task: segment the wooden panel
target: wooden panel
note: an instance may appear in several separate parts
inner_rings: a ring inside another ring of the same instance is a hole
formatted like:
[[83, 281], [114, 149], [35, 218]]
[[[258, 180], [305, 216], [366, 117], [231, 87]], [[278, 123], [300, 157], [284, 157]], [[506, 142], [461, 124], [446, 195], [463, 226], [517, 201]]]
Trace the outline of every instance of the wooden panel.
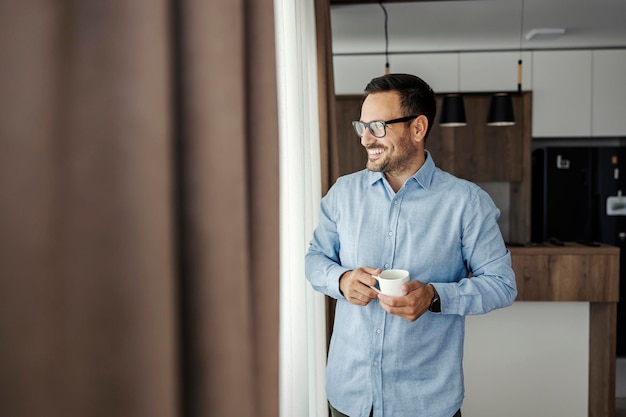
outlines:
[[356, 134], [352, 126], [351, 121], [360, 119], [361, 106], [363, 99], [363, 95], [347, 95], [345, 96], [337, 96], [335, 105], [336, 109], [337, 133], [337, 146], [339, 158], [339, 175], [343, 175], [364, 169], [367, 161], [367, 155], [361, 144], [360, 139]]
[[[491, 93], [478, 93], [464, 94], [467, 126], [451, 128], [439, 126], [438, 121], [434, 124], [426, 146], [441, 167], [456, 176], [476, 182], [500, 181], [525, 183], [530, 180], [530, 146], [531, 142], [530, 129], [531, 93], [526, 92], [521, 95], [513, 95], [513, 102], [516, 124], [512, 126], [495, 127], [486, 125], [486, 121]], [[438, 94], [438, 110], [441, 110], [441, 96]]]
[[590, 307], [589, 384], [588, 413], [589, 417], [615, 417], [615, 392], [616, 362], [615, 358], [616, 350], [616, 303], [592, 303]]
[[571, 247], [557, 248], [511, 248], [513, 268], [515, 272], [518, 289], [517, 301], [578, 301], [601, 302], [617, 302], [619, 298], [619, 249], [615, 247], [590, 248], [572, 245]]
[[[454, 140], [455, 128], [444, 128], [439, 126], [437, 121], [432, 128], [425, 143], [425, 147], [431, 154], [437, 166], [443, 170], [454, 174], [455, 164], [455, 144]], [[439, 113], [442, 101], [442, 95], [437, 95], [437, 108]]]
[[486, 125], [489, 103], [491, 95], [487, 94], [478, 95], [464, 95], [468, 126], [455, 128], [455, 140], [454, 145], [455, 163], [454, 172], [466, 179], [476, 182], [497, 181], [522, 181], [522, 159], [523, 131], [519, 122], [522, 118], [522, 97], [516, 94], [513, 98], [515, 117], [518, 122], [514, 126], [495, 127]]

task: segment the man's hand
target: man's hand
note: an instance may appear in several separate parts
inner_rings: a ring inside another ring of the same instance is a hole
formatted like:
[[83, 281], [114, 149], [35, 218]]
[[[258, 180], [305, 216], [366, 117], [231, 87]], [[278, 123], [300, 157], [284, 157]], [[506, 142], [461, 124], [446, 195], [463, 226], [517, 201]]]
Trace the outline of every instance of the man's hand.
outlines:
[[389, 296], [382, 294], [378, 295], [380, 305], [387, 312], [403, 318], [408, 321], [412, 322], [416, 320], [427, 311], [430, 306], [434, 293], [433, 287], [416, 280], [412, 280], [403, 285], [403, 290], [407, 292], [406, 296], [397, 297]]
[[366, 305], [379, 294], [369, 286], [376, 286], [377, 280], [371, 276], [374, 275], [378, 275], [382, 270], [369, 267], [362, 267], [345, 273], [340, 277], [339, 284], [339, 288], [342, 293], [348, 302], [357, 305], [362, 306]]

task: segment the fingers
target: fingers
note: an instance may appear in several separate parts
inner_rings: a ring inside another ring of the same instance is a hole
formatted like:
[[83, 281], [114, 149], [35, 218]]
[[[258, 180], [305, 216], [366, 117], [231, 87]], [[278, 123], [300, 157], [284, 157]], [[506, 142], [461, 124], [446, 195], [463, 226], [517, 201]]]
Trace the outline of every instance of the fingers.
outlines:
[[416, 290], [427, 285], [417, 280], [411, 280], [404, 284], [403, 285], [403, 290], [408, 293]]
[[381, 294], [378, 297], [380, 306], [387, 312], [401, 317], [410, 322], [414, 321], [424, 313], [425, 309], [421, 310], [416, 303], [414, 298], [408, 295], [401, 297], [392, 297]]
[[393, 297], [382, 294], [378, 294], [379, 303], [384, 310], [391, 314], [397, 315], [408, 321], [412, 322], [416, 320], [427, 311], [430, 305], [430, 298], [429, 293], [425, 285], [418, 281], [411, 281], [404, 286], [407, 291], [407, 295], [400, 297]]
[[375, 276], [379, 275], [382, 271], [382, 270], [383, 269], [379, 268], [363, 267], [362, 270], [366, 273], [370, 275], [375, 275]]
[[351, 292], [346, 296], [346, 300], [355, 305], [364, 306], [370, 303], [377, 296], [377, 292], [366, 286], [362, 286], [368, 290], [364, 291], [355, 290]]
[[357, 305], [362, 306], [366, 305], [379, 294], [376, 291], [369, 287], [376, 285], [377, 280], [371, 276], [381, 271], [378, 269], [365, 267], [344, 273], [340, 279], [339, 286], [342, 293], [348, 302]]
[[[417, 320], [427, 309], [427, 307], [421, 308], [416, 305], [408, 304], [400, 306], [393, 306], [394, 303], [390, 304], [386, 303], [379, 295], [379, 303], [382, 308], [387, 312], [394, 315], [398, 316], [410, 322]], [[403, 297], [394, 297], [397, 298], [405, 298]]]
[[378, 293], [373, 289], [366, 285], [358, 281], [351, 285], [348, 289], [344, 294], [345, 299], [353, 304], [361, 306], [365, 306], [370, 302], [377, 297]]

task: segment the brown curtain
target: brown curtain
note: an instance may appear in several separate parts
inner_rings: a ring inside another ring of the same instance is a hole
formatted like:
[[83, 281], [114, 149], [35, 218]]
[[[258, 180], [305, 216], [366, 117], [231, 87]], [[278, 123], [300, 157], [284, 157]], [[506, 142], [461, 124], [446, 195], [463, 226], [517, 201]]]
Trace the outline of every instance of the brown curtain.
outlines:
[[0, 2], [0, 417], [63, 417], [278, 416], [278, 141], [272, 0], [224, 1], [216, 0], [4, 0]]

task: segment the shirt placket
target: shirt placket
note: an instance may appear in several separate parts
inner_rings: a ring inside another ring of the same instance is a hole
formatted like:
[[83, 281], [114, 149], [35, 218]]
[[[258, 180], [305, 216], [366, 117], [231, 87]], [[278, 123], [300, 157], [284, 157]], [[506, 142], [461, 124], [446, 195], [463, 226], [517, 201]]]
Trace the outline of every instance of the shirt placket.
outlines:
[[[376, 415], [381, 415], [382, 403], [382, 388], [384, 357], [383, 352], [385, 328], [387, 313], [380, 307], [378, 319], [375, 323], [373, 330], [373, 344], [372, 373], [373, 388], [374, 410]], [[386, 235], [382, 237], [384, 242], [383, 247], [382, 259], [384, 260], [383, 269], [390, 269], [394, 267], [394, 263], [397, 240], [397, 231], [403, 194], [401, 190], [390, 202], [387, 225], [384, 231]]]

